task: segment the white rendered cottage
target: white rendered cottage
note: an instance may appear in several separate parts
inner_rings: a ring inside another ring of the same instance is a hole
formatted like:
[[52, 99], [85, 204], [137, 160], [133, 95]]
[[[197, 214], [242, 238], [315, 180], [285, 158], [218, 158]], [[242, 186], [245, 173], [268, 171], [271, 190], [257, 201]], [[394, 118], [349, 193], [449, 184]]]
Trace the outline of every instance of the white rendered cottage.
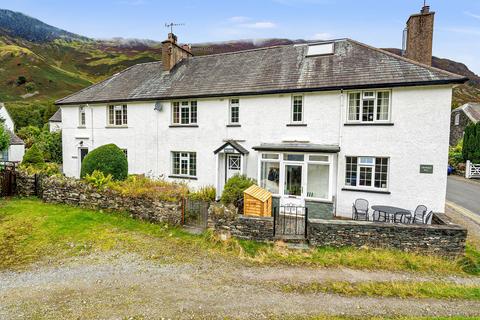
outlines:
[[18, 137], [15, 133], [15, 128], [14, 123], [11, 117], [3, 103], [0, 103], [0, 117], [1, 121], [0, 125], [3, 125], [8, 131], [10, 135], [10, 144], [8, 150], [0, 150], [0, 162], [8, 161], [9, 162], [22, 162], [25, 151], [25, 145], [23, 140]]
[[[327, 217], [334, 213], [350, 217], [352, 202], [357, 198], [367, 198], [371, 203], [393, 205], [414, 209], [420, 202], [435, 211], [444, 211], [445, 200], [450, 109], [453, 85], [465, 82], [466, 78], [348, 39], [344, 39], [308, 44], [278, 46], [230, 53], [194, 57], [187, 46], [178, 46], [175, 35], [169, 34], [168, 40], [163, 42], [163, 61], [135, 65], [104, 81], [58, 101], [62, 109], [63, 155], [64, 173], [78, 178], [82, 159], [89, 151], [104, 144], [114, 143], [127, 152], [130, 173], [142, 173], [178, 181], [187, 181], [193, 187], [215, 185], [219, 197], [227, 179], [238, 172], [258, 180], [259, 185], [271, 191], [281, 203], [305, 204], [311, 208], [310, 214], [319, 217]], [[431, 41], [431, 34], [424, 39], [421, 32], [412, 32], [407, 41]], [[411, 17], [409, 23], [413, 29], [417, 21], [432, 14], [427, 11]], [[407, 47], [407, 56], [414, 56], [412, 47]]]

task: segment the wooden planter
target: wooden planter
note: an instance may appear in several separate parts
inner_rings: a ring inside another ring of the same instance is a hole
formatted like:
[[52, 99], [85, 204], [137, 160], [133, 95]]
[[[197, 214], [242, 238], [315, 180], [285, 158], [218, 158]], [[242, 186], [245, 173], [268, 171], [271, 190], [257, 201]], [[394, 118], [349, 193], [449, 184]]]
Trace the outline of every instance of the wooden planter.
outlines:
[[254, 216], [267, 217], [271, 216], [272, 210], [272, 195], [268, 190], [263, 189], [256, 185], [253, 185], [244, 191], [244, 216]]

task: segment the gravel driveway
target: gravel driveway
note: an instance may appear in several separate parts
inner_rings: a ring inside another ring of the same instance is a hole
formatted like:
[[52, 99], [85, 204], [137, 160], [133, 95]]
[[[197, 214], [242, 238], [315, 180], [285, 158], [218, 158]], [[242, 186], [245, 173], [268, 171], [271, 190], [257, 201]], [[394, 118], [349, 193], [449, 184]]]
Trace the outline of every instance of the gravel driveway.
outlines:
[[[194, 264], [161, 264], [132, 255], [110, 254], [75, 258], [56, 266], [38, 266], [26, 271], [0, 273], [0, 319], [46, 318], [51, 319], [84, 319], [163, 318], [222, 318], [263, 319], [267, 317], [304, 316], [324, 314], [361, 316], [404, 315], [420, 316], [475, 315], [480, 314], [479, 301], [451, 301], [364, 297], [347, 297], [331, 294], [308, 294], [286, 293], [278, 289], [275, 283], [306, 283], [314, 281], [385, 281], [392, 280], [415, 281], [427, 281], [433, 278], [414, 276], [404, 273], [357, 271], [346, 269], [273, 268], [236, 265], [229, 261], [206, 261]], [[480, 284], [480, 278], [461, 278], [451, 277], [443, 280], [459, 283]]]

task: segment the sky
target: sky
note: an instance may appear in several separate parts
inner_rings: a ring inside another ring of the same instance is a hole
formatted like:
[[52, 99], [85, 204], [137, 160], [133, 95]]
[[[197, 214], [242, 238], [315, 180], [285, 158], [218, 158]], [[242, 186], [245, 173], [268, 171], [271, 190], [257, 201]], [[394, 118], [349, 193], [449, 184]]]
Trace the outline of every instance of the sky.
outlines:
[[[75, 33], [94, 38], [106, 39], [115, 37], [164, 40], [168, 32], [165, 23], [180, 23], [185, 25], [175, 27], [174, 31], [182, 43], [198, 43], [245, 39], [282, 38], [296, 39], [323, 40], [348, 37], [380, 48], [393, 47], [400, 48], [402, 44], [402, 31], [409, 15], [420, 11], [424, 0], [234, 0], [80, 0], [0, 0], [0, 8], [18, 11], [39, 19], [46, 23]], [[452, 59], [464, 63], [475, 73], [480, 74], [480, 0], [426, 0], [435, 14], [434, 46], [433, 54], [439, 57]]]

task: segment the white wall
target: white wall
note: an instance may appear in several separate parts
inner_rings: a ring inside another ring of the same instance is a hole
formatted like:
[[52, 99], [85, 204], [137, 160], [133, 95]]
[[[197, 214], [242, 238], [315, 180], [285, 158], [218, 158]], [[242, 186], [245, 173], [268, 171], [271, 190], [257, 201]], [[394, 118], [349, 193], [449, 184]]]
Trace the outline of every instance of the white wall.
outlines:
[[[197, 151], [197, 180], [185, 180], [191, 186], [215, 185], [215, 156], [213, 152], [228, 139], [238, 140], [249, 151], [246, 174], [257, 179], [258, 154], [251, 147], [264, 143], [277, 143], [294, 140], [320, 144], [340, 144], [341, 150], [338, 159], [337, 186], [333, 192], [337, 199], [338, 214], [350, 216], [352, 200], [361, 197], [368, 199], [371, 204], [388, 204], [412, 208], [421, 203], [436, 211], [443, 211], [446, 188], [446, 174], [451, 94], [451, 86], [439, 87], [400, 88], [392, 90], [392, 116], [393, 126], [344, 126], [346, 99], [341, 99], [341, 92], [306, 93], [304, 97], [305, 119], [306, 127], [286, 127], [290, 123], [291, 95], [278, 95], [240, 97], [240, 127], [231, 128], [226, 126], [228, 122], [228, 98], [198, 99], [198, 128], [170, 128], [171, 110], [169, 102], [165, 102], [162, 112], [154, 111], [154, 102], [128, 103], [128, 128], [106, 128], [106, 105], [92, 105], [86, 108], [86, 128], [78, 128], [78, 108], [74, 106], [62, 106], [64, 171], [68, 176], [79, 176], [78, 149], [80, 142], [92, 149], [108, 143], [114, 143], [128, 151], [130, 173], [146, 173], [153, 176], [168, 176], [171, 172], [170, 151]], [[390, 157], [389, 195], [341, 191], [344, 185], [345, 155], [383, 156]], [[433, 175], [419, 174], [419, 164], [434, 164]]]
[[25, 145], [10, 145], [10, 146], [8, 150], [8, 160], [14, 162], [21, 162], [25, 153]]
[[62, 130], [62, 122], [57, 122], [49, 121], [49, 128], [50, 132], [56, 132]]
[[0, 119], [4, 119], [5, 121], [4, 123], [6, 128], [10, 130], [10, 131], [14, 131], [14, 123], [7, 110], [4, 106], [1, 106], [4, 104], [0, 104]]

